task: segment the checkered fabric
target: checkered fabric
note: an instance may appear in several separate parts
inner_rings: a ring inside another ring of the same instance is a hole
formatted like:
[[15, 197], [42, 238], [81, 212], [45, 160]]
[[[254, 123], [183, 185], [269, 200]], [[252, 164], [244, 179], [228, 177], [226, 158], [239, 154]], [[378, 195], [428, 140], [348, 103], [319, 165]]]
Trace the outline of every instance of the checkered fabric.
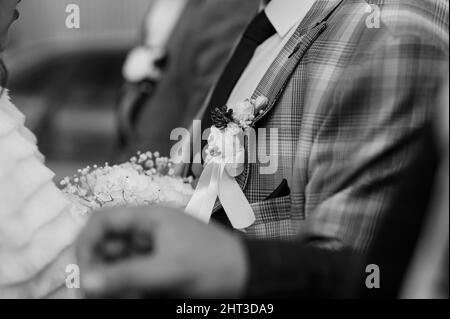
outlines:
[[[254, 97], [263, 95], [269, 98], [269, 106], [257, 119], [256, 129], [265, 128], [268, 136], [271, 128], [277, 132], [277, 145], [265, 145], [278, 160], [278, 168], [274, 174], [263, 174], [261, 169], [267, 165], [260, 162], [247, 165], [245, 172], [237, 178], [256, 215], [256, 223], [247, 230], [247, 235], [256, 238], [289, 239], [299, 235], [308, 242], [332, 249], [349, 248], [361, 252], [366, 251], [371, 242], [377, 222], [390, 205], [402, 175], [410, 166], [415, 154], [422, 127], [429, 120], [448, 54], [448, 0], [380, 0], [376, 1], [348, 0], [333, 1], [318, 0], [259, 84]], [[283, 179], [287, 179], [291, 190], [290, 196], [268, 200], [263, 200], [279, 186]], [[382, 20], [379, 26], [373, 23], [378, 17]], [[257, 150], [264, 149], [260, 142]]]

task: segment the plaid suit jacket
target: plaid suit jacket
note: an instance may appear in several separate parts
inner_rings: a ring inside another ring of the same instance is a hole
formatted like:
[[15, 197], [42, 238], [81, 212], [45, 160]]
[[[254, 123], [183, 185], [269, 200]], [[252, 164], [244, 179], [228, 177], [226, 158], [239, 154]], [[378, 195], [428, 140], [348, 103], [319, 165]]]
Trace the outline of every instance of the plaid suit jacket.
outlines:
[[[411, 166], [423, 128], [431, 115], [448, 52], [448, 0], [318, 0], [270, 68], [254, 93], [254, 97], [263, 95], [269, 98], [269, 105], [256, 120], [256, 128], [274, 129], [277, 134], [277, 142], [267, 146], [278, 161], [278, 168], [274, 174], [262, 174], [263, 163], [248, 163], [244, 173], [237, 178], [256, 215], [256, 223], [247, 230], [247, 236], [269, 239], [290, 239], [298, 235], [310, 243], [333, 249], [349, 248], [361, 252], [368, 249], [381, 216], [391, 204], [404, 172]], [[291, 191], [289, 196], [265, 200], [280, 184], [286, 178]]]

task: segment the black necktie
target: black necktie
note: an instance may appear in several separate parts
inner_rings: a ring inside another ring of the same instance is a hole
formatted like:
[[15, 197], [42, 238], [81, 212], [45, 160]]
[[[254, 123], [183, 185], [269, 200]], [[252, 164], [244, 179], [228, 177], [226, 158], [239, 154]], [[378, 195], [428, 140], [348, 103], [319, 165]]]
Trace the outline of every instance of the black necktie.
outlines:
[[[263, 10], [250, 23], [220, 78], [213, 92], [205, 114], [202, 120], [202, 132], [212, 126], [211, 111], [218, 107], [226, 105], [230, 95], [236, 84], [253, 56], [256, 49], [261, 44], [276, 33], [276, 31]], [[219, 223], [232, 228], [227, 216], [222, 209], [212, 216], [212, 219]], [[202, 141], [202, 150], [205, 145], [207, 141]]]
[[261, 44], [276, 33], [276, 31], [263, 10], [250, 23], [220, 78], [213, 92], [205, 114], [202, 121], [202, 132], [206, 129], [212, 126], [211, 111], [218, 107], [226, 105], [230, 95], [236, 84], [253, 56], [256, 49]]

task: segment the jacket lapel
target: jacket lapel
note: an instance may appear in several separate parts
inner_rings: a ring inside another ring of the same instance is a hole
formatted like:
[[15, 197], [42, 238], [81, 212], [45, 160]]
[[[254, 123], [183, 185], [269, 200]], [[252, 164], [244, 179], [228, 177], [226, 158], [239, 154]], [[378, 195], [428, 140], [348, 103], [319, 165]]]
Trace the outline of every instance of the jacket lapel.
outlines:
[[285, 47], [268, 70], [255, 91], [252, 98], [255, 98], [262, 95], [267, 97], [269, 100], [267, 107], [255, 118], [255, 124], [265, 117], [277, 103], [297, 66], [307, 51], [327, 27], [327, 21], [330, 16], [339, 6], [345, 0], [336, 0], [332, 1], [326, 0], [318, 0], [311, 9]]
[[[251, 98], [256, 98], [263, 95], [269, 99], [268, 105], [255, 119], [254, 124], [256, 124], [269, 114], [280, 98], [298, 64], [311, 46], [327, 27], [327, 20], [332, 14], [345, 0], [318, 0], [310, 10], [293, 35], [266, 73], [253, 94]], [[244, 191], [249, 175], [250, 165], [247, 160], [243, 173], [235, 178], [238, 184]], [[217, 211], [221, 208], [220, 201], [217, 201], [215, 206], [213, 212]]]
[[[253, 94], [252, 98], [256, 98], [259, 96], [263, 96], [267, 97], [269, 101], [266, 108], [262, 110], [255, 119], [254, 123], [255, 125], [270, 113], [279, 100], [287, 85], [291, 76], [299, 63], [311, 46], [323, 32], [327, 27], [327, 20], [345, 0], [336, 0], [332, 1], [326, 0], [318, 0], [308, 13], [282, 51], [273, 63], [261, 81]], [[247, 160], [243, 173], [235, 179], [244, 191], [247, 184], [249, 173], [250, 165]]]
[[304, 55], [310, 47], [319, 36], [327, 27], [326, 23], [322, 22], [298, 38], [300, 39], [291, 43], [298, 43], [294, 48], [286, 50], [283, 55], [286, 56], [284, 63], [281, 65], [281, 69], [279, 73], [274, 74], [274, 78], [269, 85], [259, 87], [254, 93], [253, 98], [255, 98], [262, 95], [268, 97], [269, 101], [267, 106], [256, 118], [254, 123], [257, 123], [269, 113], [272, 108], [276, 105], [298, 64]]

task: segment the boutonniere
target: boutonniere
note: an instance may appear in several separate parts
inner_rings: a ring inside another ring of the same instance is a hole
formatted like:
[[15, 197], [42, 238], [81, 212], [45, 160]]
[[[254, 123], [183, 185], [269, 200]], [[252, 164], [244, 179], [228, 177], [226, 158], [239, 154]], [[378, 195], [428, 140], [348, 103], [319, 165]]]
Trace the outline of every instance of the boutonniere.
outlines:
[[267, 97], [261, 96], [255, 99], [247, 99], [237, 104], [233, 107], [224, 106], [214, 109], [211, 114], [213, 125], [208, 140], [208, 146], [206, 152], [207, 156], [206, 163], [212, 160], [220, 161], [226, 164], [226, 169], [230, 175], [235, 176], [239, 175], [242, 171], [244, 160], [244, 138], [246, 130], [253, 126], [256, 117], [268, 103]]
[[256, 99], [247, 99], [231, 108], [227, 106], [217, 108], [211, 113], [213, 124], [209, 137], [206, 152], [205, 167], [199, 179], [197, 188], [186, 209], [186, 213], [196, 217], [205, 222], [209, 222], [216, 199], [219, 199], [233, 227], [237, 229], [244, 229], [255, 223], [255, 215], [246, 197], [237, 183], [235, 178], [243, 172], [245, 160], [245, 151], [244, 142], [245, 134], [254, 124], [256, 118], [268, 104], [268, 98], [261, 96]]
[[247, 99], [239, 103], [234, 107], [230, 109], [227, 105], [214, 109], [211, 114], [212, 120], [215, 127], [219, 129], [225, 129], [231, 123], [237, 124], [240, 128], [244, 130], [252, 126], [253, 122], [256, 117], [268, 103], [268, 98], [264, 96], [260, 96], [255, 99]]

